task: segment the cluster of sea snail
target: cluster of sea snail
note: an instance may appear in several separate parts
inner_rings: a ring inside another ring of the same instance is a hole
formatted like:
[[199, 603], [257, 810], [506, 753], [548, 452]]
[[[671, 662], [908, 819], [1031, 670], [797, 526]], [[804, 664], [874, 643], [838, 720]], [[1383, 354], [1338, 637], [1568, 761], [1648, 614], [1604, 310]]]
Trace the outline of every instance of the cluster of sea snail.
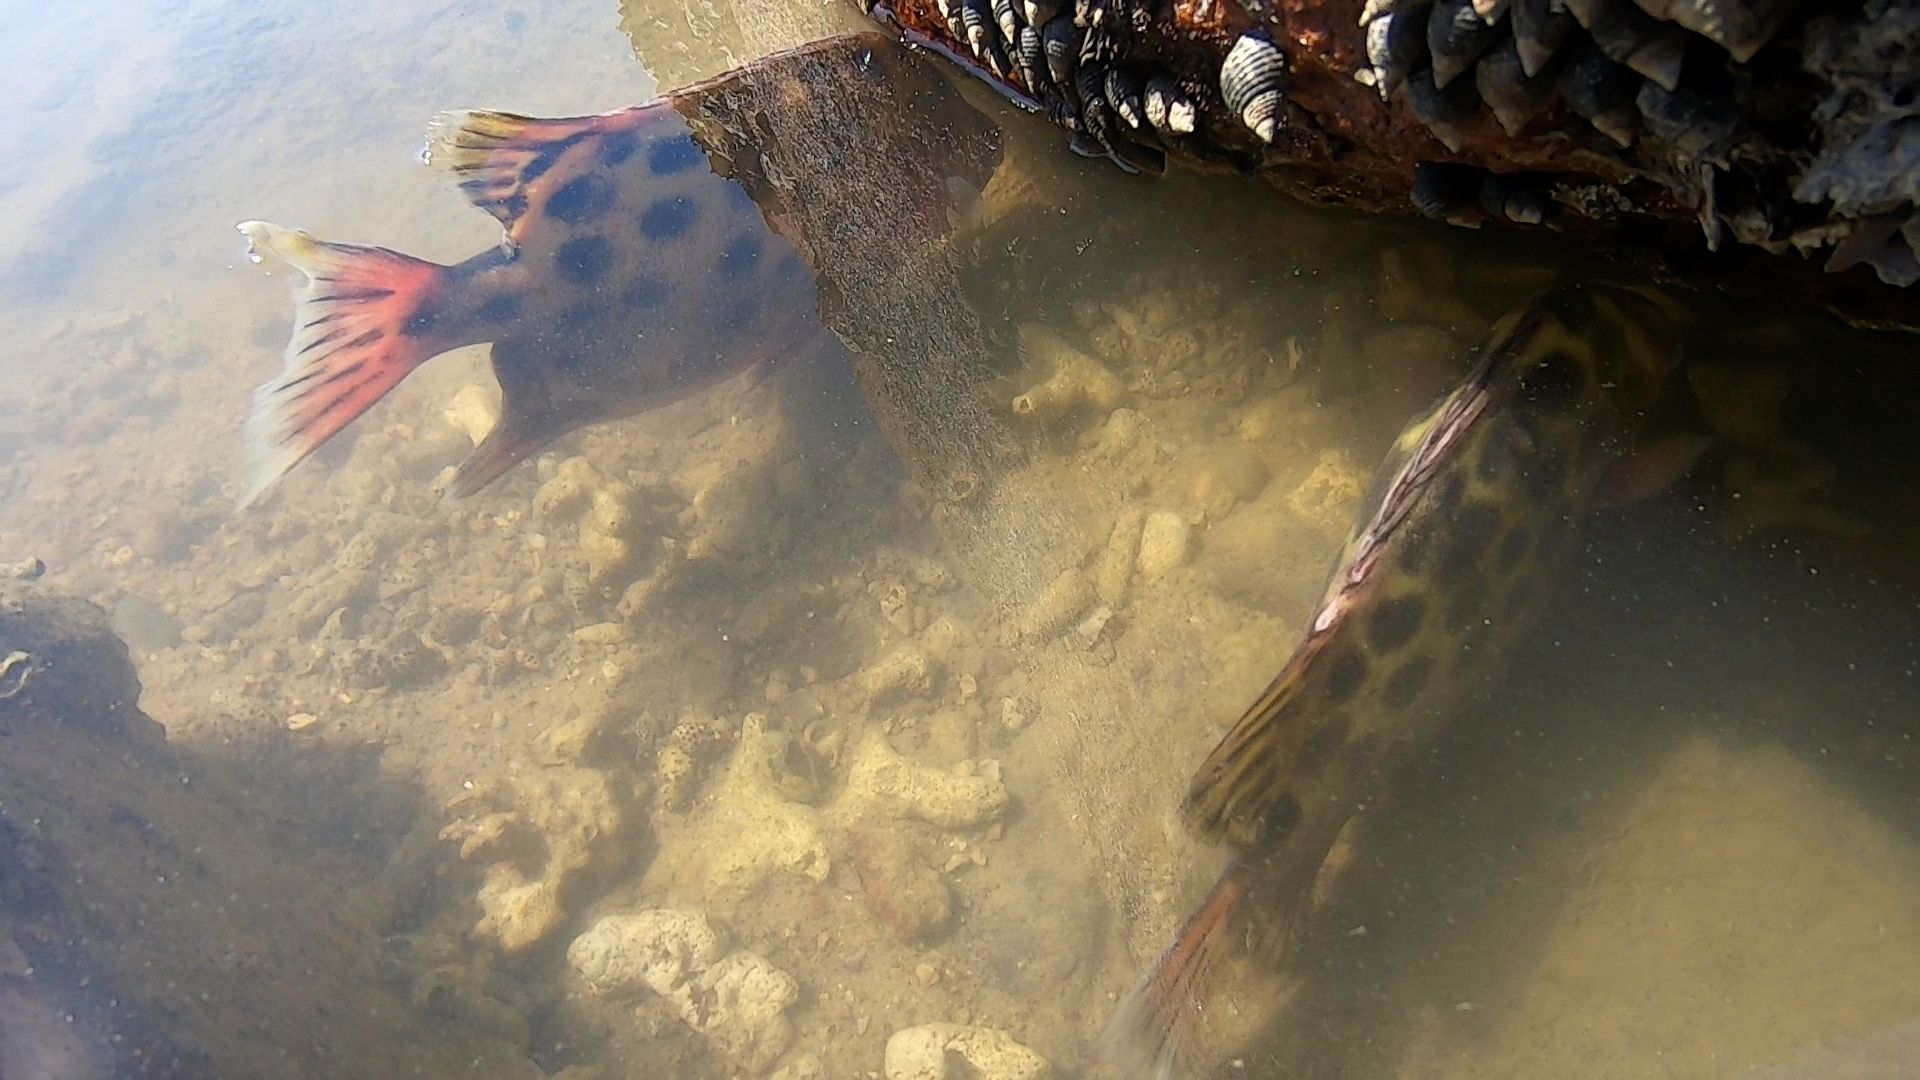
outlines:
[[995, 75], [1024, 87], [1030, 96], [1075, 131], [1074, 149], [1088, 155], [1106, 155], [1127, 171], [1163, 171], [1165, 143], [1194, 133], [1197, 113], [1192, 91], [1167, 74], [1120, 62], [1110, 25], [1111, 7], [1101, 0], [937, 0], [954, 38], [966, 44]]
[[[1420, 155], [1411, 201], [1423, 214], [1463, 225], [1490, 219], [1537, 226], [1559, 207], [1599, 219], [1656, 205], [1693, 210], [1712, 249], [1728, 238], [1775, 252], [1833, 250], [1832, 270], [1867, 262], [1889, 285], [1920, 283], [1920, 215], [1913, 211], [1911, 123], [1919, 113], [1912, 62], [1920, 13], [1900, 0], [1867, 0], [1863, 7], [1795, 4], [1787, 0], [1350, 0], [1359, 25], [1349, 32], [1323, 25], [1331, 10], [1250, 2], [1168, 6], [1131, 0], [933, 0], [952, 37], [998, 79], [1072, 131], [1075, 148], [1137, 172], [1161, 172], [1172, 153], [1256, 165], [1264, 147], [1274, 163], [1292, 160], [1287, 132], [1297, 126], [1307, 142], [1358, 143], [1399, 155], [1404, 146], [1327, 124], [1353, 105], [1325, 88], [1326, 75], [1350, 76], [1428, 130], [1439, 145]], [[1191, 61], [1211, 48], [1217, 67]], [[1355, 121], [1388, 130], [1378, 117]]]
[[[1509, 135], [1518, 135], [1559, 103], [1623, 148], [1645, 131], [1704, 163], [1725, 157], [1740, 135], [1740, 117], [1727, 86], [1727, 59], [1744, 62], [1771, 39], [1792, 9], [1786, 2], [1740, 6], [1731, 19], [1709, 0], [1369, 0], [1361, 13], [1369, 65], [1355, 73], [1387, 99], [1398, 92], [1440, 143], [1458, 152], [1466, 122], [1487, 109]], [[1078, 150], [1105, 154], [1129, 170], [1156, 171], [1164, 166], [1163, 148], [1196, 131], [1198, 88], [1123, 58], [1115, 32], [1124, 7], [1109, 0], [938, 0], [950, 31], [995, 74], [1019, 86], [1075, 130]], [[1262, 29], [1239, 34], [1220, 61], [1217, 90], [1228, 111], [1263, 142], [1273, 143], [1285, 121], [1286, 56]], [[1490, 210], [1519, 222], [1538, 223], [1542, 208], [1537, 195], [1511, 188], [1492, 193]]]
[[1455, 152], [1462, 146], [1458, 122], [1486, 107], [1509, 135], [1517, 135], [1559, 101], [1620, 147], [1631, 146], [1641, 130], [1686, 148], [1702, 160], [1725, 154], [1737, 132], [1738, 117], [1722, 88], [1727, 59], [1745, 63], [1770, 40], [1792, 8], [1787, 2], [1749, 5], [1733, 19], [1706, 0], [1370, 0], [1361, 15], [1371, 69], [1362, 73], [1385, 98], [1404, 87], [1409, 105], [1434, 135]]

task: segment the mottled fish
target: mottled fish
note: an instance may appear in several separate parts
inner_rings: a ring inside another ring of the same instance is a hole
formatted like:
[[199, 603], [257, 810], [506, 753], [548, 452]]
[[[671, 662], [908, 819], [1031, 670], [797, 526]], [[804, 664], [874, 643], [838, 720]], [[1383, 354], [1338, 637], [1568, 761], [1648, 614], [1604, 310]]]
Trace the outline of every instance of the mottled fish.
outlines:
[[1413, 757], [1491, 672], [1502, 646], [1524, 628], [1554, 575], [1570, 565], [1581, 519], [1596, 506], [1662, 486], [1690, 461], [1680, 454], [1666, 470], [1637, 466], [1650, 444], [1647, 419], [1675, 382], [1678, 354], [1672, 309], [1652, 293], [1584, 285], [1552, 292], [1506, 318], [1464, 381], [1399, 435], [1339, 559], [1303, 642], [1197, 771], [1182, 809], [1197, 835], [1231, 849], [1234, 859], [1149, 974], [1123, 1005], [1108, 1033], [1111, 1056], [1140, 1075], [1170, 1076], [1207, 1000], [1211, 970], [1236, 945], [1276, 964], [1342, 829], [1397, 765]]
[[[540, 120], [493, 111], [455, 111], [436, 118], [429, 133], [428, 162], [457, 176], [462, 192], [505, 227], [502, 245], [446, 267], [383, 248], [319, 241], [308, 234], [255, 220], [240, 225], [257, 255], [274, 255], [306, 274], [283, 373], [257, 390], [250, 426], [257, 447], [252, 499], [359, 416], [426, 360], [460, 346], [488, 341], [504, 404], [495, 428], [459, 467], [452, 490], [470, 494], [551, 440], [584, 425], [635, 414], [682, 398], [750, 367], [840, 345], [821, 318], [809, 225], [816, 213], [783, 178], [800, 169], [845, 170], [830, 187], [840, 198], [903, 206], [888, 242], [911, 247], [951, 227], [961, 193], [979, 190], [997, 163], [998, 144], [981, 136], [987, 124], [916, 58], [883, 35], [841, 35], [772, 56], [646, 104], [593, 116]], [[934, 154], [904, 152], [886, 129], [864, 130], [868, 151], [849, 160], [821, 159], [801, 140], [783, 139], [783, 107], [801, 102], [853, 123], [917, 125], [915, 148], [945, 132]], [[835, 105], [882, 101], [870, 110]]]

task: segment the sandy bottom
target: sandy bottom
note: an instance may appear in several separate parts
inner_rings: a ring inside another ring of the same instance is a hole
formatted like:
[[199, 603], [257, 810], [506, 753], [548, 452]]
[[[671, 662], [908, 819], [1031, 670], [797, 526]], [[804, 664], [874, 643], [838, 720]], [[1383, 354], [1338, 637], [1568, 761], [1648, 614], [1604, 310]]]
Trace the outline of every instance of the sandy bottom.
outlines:
[[[571, 438], [471, 500], [443, 502], [432, 489], [493, 405], [481, 349], [436, 361], [251, 511], [234, 513], [247, 392], [278, 367], [289, 283], [245, 264], [232, 222], [258, 216], [451, 261], [492, 242], [491, 223], [408, 158], [434, 109], [483, 104], [554, 115], [614, 107], [648, 95], [634, 43], [666, 84], [693, 78], [795, 31], [712, 16], [705, 5], [487, 12], [406, 3], [349, 21], [201, 1], [144, 24], [88, 29], [36, 14], [14, 41], [94, 40], [63, 68], [22, 67], [40, 157], [5, 190], [22, 201], [0, 264], [0, 559], [43, 557], [51, 586], [97, 600], [136, 652], [147, 711], [230, 788], [277, 822], [284, 857], [333, 869], [340, 891], [389, 897], [344, 924], [423, 1027], [481, 1032], [568, 1076], [873, 1076], [895, 1032], [936, 1021], [1001, 1030], [1069, 1075], [1103, 1076], [1094, 1051], [1107, 1014], [1219, 869], [1172, 818], [1188, 773], [1290, 649], [1386, 443], [1517, 298], [1566, 271], [1523, 246], [1288, 208], [1227, 179], [1134, 182], [1064, 155], [1050, 131], [1013, 133], [1005, 172], [957, 241], [1000, 362], [987, 387], [1028, 451], [968, 529], [934, 513], [867, 420], [846, 371], [797, 367]], [[1566, 603], [1487, 702], [1405, 778], [1355, 841], [1353, 869], [1289, 961], [1287, 1007], [1243, 1043], [1201, 1046], [1196, 1071], [1259, 1076], [1906, 1076], [1920, 1069], [1920, 874], [1912, 477], [1885, 464], [1903, 418], [1885, 390], [1823, 389], [1804, 372], [1838, 340], [1872, 369], [1873, 344], [1795, 325], [1736, 342], [1795, 378], [1768, 435], [1805, 448], [1824, 480], [1744, 476], [1722, 456], [1683, 492], [1613, 517], [1565, 582]], [[157, 960], [133, 989], [164, 997], [167, 947], [189, 955], [205, 941], [147, 941]], [[1017, 1054], [997, 1050], [989, 1076], [1020, 1076]]]

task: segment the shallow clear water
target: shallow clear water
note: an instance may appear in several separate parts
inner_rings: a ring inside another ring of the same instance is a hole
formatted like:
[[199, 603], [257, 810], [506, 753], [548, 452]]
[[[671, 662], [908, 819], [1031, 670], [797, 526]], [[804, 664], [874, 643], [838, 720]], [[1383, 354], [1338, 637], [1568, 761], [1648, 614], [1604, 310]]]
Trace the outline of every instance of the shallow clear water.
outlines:
[[[49, 571], [32, 589], [93, 599], [127, 642], [166, 746], [0, 706], [0, 1063], [32, 1041], [47, 1076], [115, 1075], [137, 1043], [176, 1075], [869, 1076], [900, 1029], [943, 1021], [1001, 1029], [1069, 1075], [1094, 1076], [1104, 1022], [1221, 867], [1174, 816], [1190, 772], [1292, 649], [1380, 456], [1401, 426], [1463, 369], [1495, 318], [1544, 284], [1586, 271], [1517, 241], [1295, 208], [1234, 177], [1131, 179], [1069, 155], [1055, 131], [975, 95], [1007, 129], [1004, 165], [952, 240], [989, 429], [1020, 451], [996, 466], [990, 512], [954, 516], [910, 478], [843, 367], [829, 360], [729, 382], [666, 409], [570, 435], [474, 498], [443, 502], [433, 487], [493, 405], [483, 350], [440, 358], [247, 511], [242, 424], [252, 387], [279, 371], [293, 275], [250, 265], [233, 223], [257, 217], [452, 263], [497, 241], [498, 227], [416, 159], [427, 117], [467, 105], [558, 117], [619, 107], [856, 20], [838, 7], [681, 4], [256, 6], [188, 0], [139, 7], [1, 5], [0, 78], [17, 125], [0, 262], [0, 563], [37, 555]], [[1232, 977], [1192, 1069], [1253, 1076], [1899, 1076], [1920, 1067], [1919, 562], [1920, 497], [1906, 436], [1920, 410], [1912, 344], [1841, 331], [1786, 307], [1767, 320], [1702, 302], [1715, 363], [1786, 376], [1747, 448], [1719, 446], [1678, 489], [1598, 517], [1575, 564], [1550, 569], [1560, 598], [1493, 687], [1394, 783], [1346, 848], [1346, 868], [1272, 982]], [[586, 946], [660, 908], [704, 917], [717, 939], [664, 995], [592, 966]], [[1190, 542], [1163, 567], [1105, 569], [1116, 523], [1169, 514]], [[1083, 354], [1101, 366], [1057, 413], [1013, 405]], [[874, 315], [956, 302], [903, 280], [904, 307], [851, 297], [879, 337]], [[44, 1033], [65, 1012], [72, 1045]]]

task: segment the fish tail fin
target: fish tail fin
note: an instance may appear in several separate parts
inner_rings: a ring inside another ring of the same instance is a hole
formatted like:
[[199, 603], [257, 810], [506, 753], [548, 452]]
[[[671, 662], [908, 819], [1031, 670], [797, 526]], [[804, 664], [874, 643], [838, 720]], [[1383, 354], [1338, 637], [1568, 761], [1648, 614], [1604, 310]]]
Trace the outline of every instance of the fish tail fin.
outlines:
[[1241, 866], [1229, 867], [1202, 902], [1187, 919], [1174, 941], [1160, 956], [1154, 966], [1122, 1000], [1103, 1036], [1103, 1057], [1124, 1076], [1169, 1080], [1203, 1015], [1220, 951], [1232, 940], [1229, 931], [1246, 895], [1247, 881]]
[[256, 262], [269, 253], [300, 270], [309, 279], [297, 305], [283, 373], [256, 389], [248, 424], [253, 450], [253, 473], [242, 506], [253, 503], [283, 475], [372, 406], [420, 364], [447, 347], [426, 331], [431, 305], [444, 286], [446, 267], [381, 248], [323, 242], [304, 232], [258, 221], [240, 224]]

